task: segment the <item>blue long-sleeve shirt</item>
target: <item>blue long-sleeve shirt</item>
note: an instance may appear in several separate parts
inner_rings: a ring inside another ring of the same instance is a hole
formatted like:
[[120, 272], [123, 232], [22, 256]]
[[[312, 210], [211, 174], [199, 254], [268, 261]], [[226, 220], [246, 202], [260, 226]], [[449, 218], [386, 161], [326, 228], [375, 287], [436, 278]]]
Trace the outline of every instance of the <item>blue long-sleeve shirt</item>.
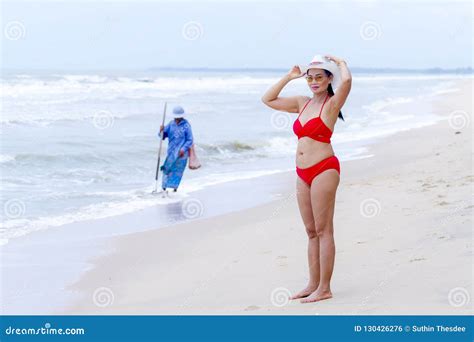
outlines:
[[191, 126], [186, 119], [182, 119], [177, 125], [175, 120], [170, 121], [167, 125], [164, 126], [163, 135], [163, 140], [167, 138], [169, 139], [168, 148], [168, 154], [172, 152], [178, 152], [182, 149], [186, 154], [193, 143], [193, 136]]

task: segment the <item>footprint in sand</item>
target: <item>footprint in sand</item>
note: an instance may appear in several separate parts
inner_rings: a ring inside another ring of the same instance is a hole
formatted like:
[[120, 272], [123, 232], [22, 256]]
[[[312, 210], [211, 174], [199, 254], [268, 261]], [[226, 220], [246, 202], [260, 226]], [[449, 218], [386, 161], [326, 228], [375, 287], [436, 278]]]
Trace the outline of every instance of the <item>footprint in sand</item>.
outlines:
[[[444, 235], [439, 235], [438, 238], [439, 239], [447, 239], [449, 240], [453, 237], [449, 234], [442, 234]], [[439, 234], [435, 234], [434, 234], [435, 236]]]
[[413, 258], [415, 259], [411, 259], [410, 262], [414, 262], [426, 260], [425, 258]]
[[244, 309], [246, 311], [250, 311], [259, 310], [260, 308], [259, 306], [255, 305], [251, 305]]
[[447, 205], [451, 203], [444, 201], [436, 203], [441, 206]]

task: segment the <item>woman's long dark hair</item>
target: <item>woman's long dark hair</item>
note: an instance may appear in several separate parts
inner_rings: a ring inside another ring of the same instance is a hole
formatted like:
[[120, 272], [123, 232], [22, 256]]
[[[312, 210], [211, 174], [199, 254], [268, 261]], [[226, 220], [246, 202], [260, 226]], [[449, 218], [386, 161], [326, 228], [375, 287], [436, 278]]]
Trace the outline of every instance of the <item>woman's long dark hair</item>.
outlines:
[[[331, 84], [329, 84], [328, 87], [328, 94], [332, 97], [334, 94], [334, 92]], [[328, 77], [332, 76], [332, 73], [330, 71], [323, 69], [326, 74]], [[345, 121], [341, 111], [340, 111], [338, 115], [338, 118], [343, 119], [341, 120]]]

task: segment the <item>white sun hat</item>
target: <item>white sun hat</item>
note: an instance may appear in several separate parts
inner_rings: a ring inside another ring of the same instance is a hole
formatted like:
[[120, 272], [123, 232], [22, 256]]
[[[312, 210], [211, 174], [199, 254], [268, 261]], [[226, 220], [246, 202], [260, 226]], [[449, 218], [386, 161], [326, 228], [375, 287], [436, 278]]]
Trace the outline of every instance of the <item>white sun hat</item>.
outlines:
[[341, 84], [341, 76], [339, 68], [336, 63], [321, 55], [315, 55], [311, 61], [308, 65], [300, 65], [300, 70], [305, 74], [309, 69], [314, 68], [323, 69], [327, 70], [331, 72], [333, 76], [333, 80], [331, 82], [332, 88], [335, 89]]
[[186, 116], [186, 112], [184, 111], [183, 107], [182, 107], [178, 105], [174, 107], [172, 113], [171, 112], [171, 117], [176, 118], [182, 118]]

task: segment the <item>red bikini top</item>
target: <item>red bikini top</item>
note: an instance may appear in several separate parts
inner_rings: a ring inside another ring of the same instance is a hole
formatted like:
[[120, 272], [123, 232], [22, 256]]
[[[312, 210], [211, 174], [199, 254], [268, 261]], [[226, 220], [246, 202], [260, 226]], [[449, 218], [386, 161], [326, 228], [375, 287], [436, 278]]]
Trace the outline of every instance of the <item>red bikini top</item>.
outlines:
[[318, 117], [313, 118], [306, 122], [304, 126], [301, 125], [299, 118], [308, 104], [311, 100], [311, 99], [307, 101], [303, 108], [298, 117], [295, 121], [293, 125], [293, 132], [297, 135], [299, 139], [305, 136], [309, 137], [315, 140], [326, 143], [330, 143], [330, 139], [332, 135], [332, 132], [325, 124], [320, 117], [323, 108], [329, 96], [329, 93], [325, 99], [323, 104], [321, 107]]

